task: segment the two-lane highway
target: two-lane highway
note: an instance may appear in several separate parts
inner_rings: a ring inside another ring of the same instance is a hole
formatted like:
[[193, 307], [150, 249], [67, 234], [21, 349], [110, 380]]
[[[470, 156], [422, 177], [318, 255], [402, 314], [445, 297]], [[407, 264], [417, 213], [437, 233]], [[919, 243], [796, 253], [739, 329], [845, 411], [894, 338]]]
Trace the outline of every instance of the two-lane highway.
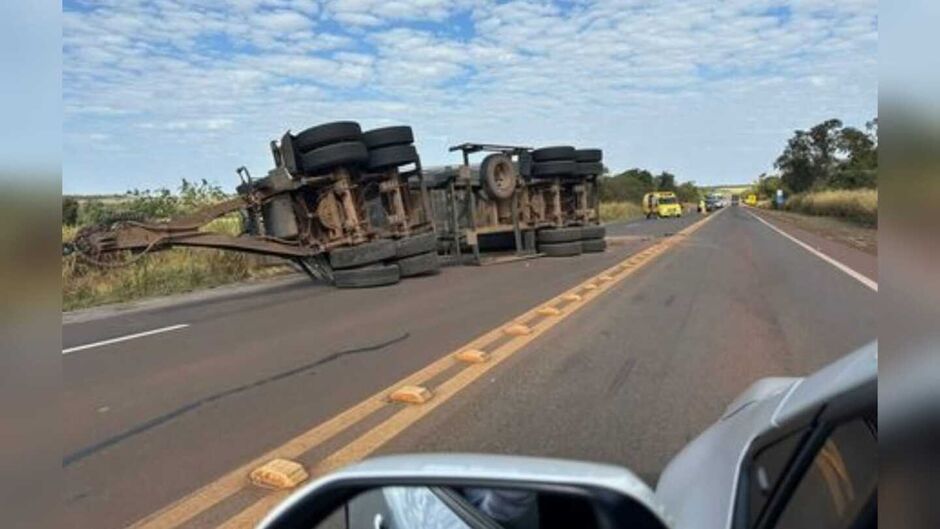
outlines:
[[[338, 414], [495, 327], [634, 255], [652, 261], [601, 288], [606, 290], [460, 391], [436, 396], [435, 410], [410, 422], [396, 435], [375, 436], [375, 427], [400, 409], [391, 406], [318, 443], [303, 446], [305, 463], [312, 466], [331, 454], [354, 454], [366, 435], [379, 452], [455, 450], [562, 456], [628, 465], [652, 483], [669, 457], [717, 416], [730, 399], [761, 375], [802, 375], [874, 338], [874, 290], [760, 222], [746, 208], [729, 208], [687, 234], [680, 232], [700, 217], [612, 225], [607, 229], [611, 247], [605, 254], [566, 259], [540, 259], [479, 268], [463, 266], [380, 290], [342, 291], [297, 281], [254, 292], [78, 321], [63, 327], [65, 350], [130, 335], [136, 337], [72, 351], [65, 356], [67, 516], [71, 527], [125, 527]], [[151, 519], [149, 527], [213, 527], [233, 519], [266, 493], [243, 486], [238, 475], [238, 492], [221, 491], [232, 483], [220, 483], [175, 511]], [[659, 256], [644, 257], [644, 249], [677, 232]], [[451, 371], [432, 376], [430, 382], [446, 385]], [[187, 325], [147, 335], [136, 334]]]
[[392, 287], [362, 290], [338, 290], [299, 278], [252, 292], [111, 314], [104, 317], [71, 316], [63, 329], [65, 393], [65, 471], [67, 479], [67, 516], [75, 527], [122, 527], [154, 511], [446, 354], [461, 344], [648, 245], [658, 237], [676, 232], [698, 218], [694, 216], [676, 220], [635, 222], [610, 226], [609, 252], [564, 259], [538, 259], [490, 266], [447, 268], [435, 276], [407, 280]]

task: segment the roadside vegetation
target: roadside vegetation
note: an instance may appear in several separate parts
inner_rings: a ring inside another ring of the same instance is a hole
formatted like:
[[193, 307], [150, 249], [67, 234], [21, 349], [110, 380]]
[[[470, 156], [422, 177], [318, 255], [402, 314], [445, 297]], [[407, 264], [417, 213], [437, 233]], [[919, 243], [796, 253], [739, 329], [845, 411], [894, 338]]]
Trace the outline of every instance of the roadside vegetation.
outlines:
[[[87, 263], [75, 255], [65, 257], [62, 264], [63, 310], [72, 310], [105, 304], [129, 301], [147, 297], [180, 293], [256, 278], [267, 277], [284, 273], [290, 269], [280, 261], [242, 253], [203, 249], [175, 248], [149, 254], [124, 266], [112, 268], [101, 268]], [[163, 219], [186, 213], [225, 198], [225, 194], [220, 189], [205, 182], [193, 183], [184, 180], [176, 194], [164, 189], [153, 191], [133, 191], [118, 197], [64, 197], [63, 202], [63, 217], [62, 236], [63, 242], [70, 240], [82, 227], [91, 226], [117, 216], [129, 216], [153, 219]], [[242, 231], [241, 219], [236, 216], [218, 218], [206, 227], [211, 230], [236, 235]]]
[[643, 212], [641, 206], [637, 203], [625, 201], [618, 201], [614, 202], [601, 202], [599, 209], [600, 218], [602, 222], [607, 222], [629, 220], [643, 216]]
[[878, 194], [877, 188], [878, 154], [878, 118], [867, 123], [864, 130], [844, 125], [837, 119], [828, 120], [809, 129], [796, 131], [775, 163], [776, 174], [761, 174], [749, 192], [757, 193], [760, 206], [775, 207], [773, 199], [779, 188], [786, 198], [783, 209], [811, 215], [836, 217], [871, 227], [877, 227]]
[[702, 197], [702, 192], [693, 181], [677, 183], [675, 175], [664, 171], [656, 176], [647, 170], [634, 168], [612, 176], [604, 176], [599, 179], [600, 217], [603, 222], [634, 219], [643, 216], [641, 204], [642, 198], [646, 193], [654, 191], [674, 191], [681, 203], [695, 205]]
[[787, 210], [811, 215], [836, 217], [873, 227], [877, 226], [878, 210], [878, 191], [874, 189], [837, 189], [797, 194], [787, 200], [784, 207]]

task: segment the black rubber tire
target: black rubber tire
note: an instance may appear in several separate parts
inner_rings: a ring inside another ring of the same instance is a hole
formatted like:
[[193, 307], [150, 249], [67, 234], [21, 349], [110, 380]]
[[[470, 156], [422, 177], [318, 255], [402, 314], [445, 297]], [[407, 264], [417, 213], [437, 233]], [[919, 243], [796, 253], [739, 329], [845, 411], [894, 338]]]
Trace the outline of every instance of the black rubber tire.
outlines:
[[582, 227], [568, 227], [566, 228], [553, 228], [540, 230], [537, 234], [537, 240], [539, 244], [545, 243], [550, 244], [571, 242], [580, 241], [582, 238]]
[[440, 268], [440, 262], [436, 251], [432, 251], [400, 259], [397, 263], [400, 270], [401, 277], [410, 277], [437, 272]]
[[419, 159], [417, 151], [413, 145], [396, 145], [370, 150], [368, 153], [368, 168], [371, 170], [379, 170], [391, 167], [406, 165], [412, 163], [416, 163]]
[[579, 149], [575, 151], [575, 160], [578, 162], [601, 162], [603, 154], [602, 149]]
[[577, 163], [573, 161], [550, 161], [548, 162], [540, 162], [532, 164], [532, 176], [537, 178], [542, 177], [557, 177], [574, 175], [577, 170]]
[[602, 239], [587, 239], [581, 241], [582, 253], [598, 253], [606, 251], [607, 245], [606, 240]]
[[302, 156], [303, 168], [306, 174], [317, 174], [326, 172], [340, 166], [358, 166], [363, 164], [369, 159], [369, 153], [364, 144], [357, 141], [332, 144], [310, 151]]
[[334, 271], [333, 277], [334, 285], [338, 288], [362, 288], [375, 287], [395, 284], [400, 281], [401, 275], [399, 268], [395, 263], [388, 265], [374, 265], [356, 268]]
[[330, 266], [335, 270], [360, 267], [385, 260], [387, 260], [395, 257], [395, 243], [390, 240], [381, 239], [374, 241], [360, 244], [355, 246], [336, 248], [329, 253]]
[[359, 124], [351, 121], [338, 121], [315, 126], [307, 129], [294, 136], [293, 145], [299, 152], [304, 153], [324, 146], [342, 142], [357, 141], [361, 140], [362, 132]]
[[414, 138], [412, 128], [408, 126], [390, 126], [367, 131], [362, 134], [362, 142], [370, 149], [375, 149], [388, 146], [397, 145], [408, 145], [414, 143]]
[[604, 226], [594, 225], [587, 226], [581, 226], [581, 239], [584, 240], [603, 239], [606, 235], [606, 229]]
[[480, 178], [483, 189], [489, 197], [495, 200], [503, 200], [511, 198], [515, 192], [517, 184], [517, 179], [516, 170], [510, 157], [504, 154], [498, 153], [487, 155], [482, 161], [480, 167]]
[[603, 173], [604, 168], [602, 163], [598, 162], [577, 162], [577, 174], [582, 177], [599, 175]]
[[581, 255], [582, 251], [582, 241], [569, 242], [548, 244], [539, 244], [539, 251], [549, 257], [567, 257]]
[[395, 257], [402, 258], [433, 251], [436, 252], [438, 247], [438, 238], [435, 232], [428, 233], [404, 238], [395, 241], [396, 252]]
[[536, 162], [561, 161], [575, 161], [575, 148], [570, 146], [553, 146], [536, 149], [532, 152], [532, 159]]

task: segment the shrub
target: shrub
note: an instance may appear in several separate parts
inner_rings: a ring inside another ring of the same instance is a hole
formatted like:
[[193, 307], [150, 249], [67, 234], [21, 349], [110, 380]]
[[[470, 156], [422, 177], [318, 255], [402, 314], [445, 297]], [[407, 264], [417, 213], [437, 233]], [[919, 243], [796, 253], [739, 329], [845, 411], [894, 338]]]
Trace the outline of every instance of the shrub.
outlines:
[[785, 204], [785, 209], [812, 215], [839, 217], [866, 225], [876, 226], [878, 217], [878, 191], [873, 189], [861, 189], [851, 190], [839, 189], [804, 193], [791, 196]]
[[643, 216], [641, 205], [631, 202], [622, 201], [620, 202], [602, 202], [600, 205], [600, 218], [602, 222], [606, 222], [622, 220], [627, 220]]
[[72, 197], [63, 197], [62, 204], [62, 224], [66, 226], [73, 226], [77, 224], [79, 212], [79, 201]]

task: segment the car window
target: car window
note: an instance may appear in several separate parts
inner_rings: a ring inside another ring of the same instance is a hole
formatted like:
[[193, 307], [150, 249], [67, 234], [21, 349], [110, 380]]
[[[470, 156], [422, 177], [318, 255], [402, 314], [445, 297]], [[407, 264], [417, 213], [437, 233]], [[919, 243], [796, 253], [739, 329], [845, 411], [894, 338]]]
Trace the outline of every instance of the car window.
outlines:
[[[346, 523], [336, 529], [404, 529], [415, 528], [438, 529], [469, 529], [468, 525], [463, 521], [436, 495], [427, 487], [388, 487], [363, 493], [348, 504]], [[326, 529], [322, 525], [317, 529]]]
[[749, 484], [749, 527], [754, 527], [761, 512], [768, 501], [783, 472], [789, 463], [807, 432], [805, 428], [766, 447], [756, 454], [751, 464]]
[[837, 426], [815, 456], [813, 462], [800, 481], [793, 495], [787, 503], [775, 529], [797, 529], [811, 527], [822, 529], [841, 529], [851, 527], [862, 510], [875, 493], [877, 486], [877, 437], [867, 421], [859, 419]]

